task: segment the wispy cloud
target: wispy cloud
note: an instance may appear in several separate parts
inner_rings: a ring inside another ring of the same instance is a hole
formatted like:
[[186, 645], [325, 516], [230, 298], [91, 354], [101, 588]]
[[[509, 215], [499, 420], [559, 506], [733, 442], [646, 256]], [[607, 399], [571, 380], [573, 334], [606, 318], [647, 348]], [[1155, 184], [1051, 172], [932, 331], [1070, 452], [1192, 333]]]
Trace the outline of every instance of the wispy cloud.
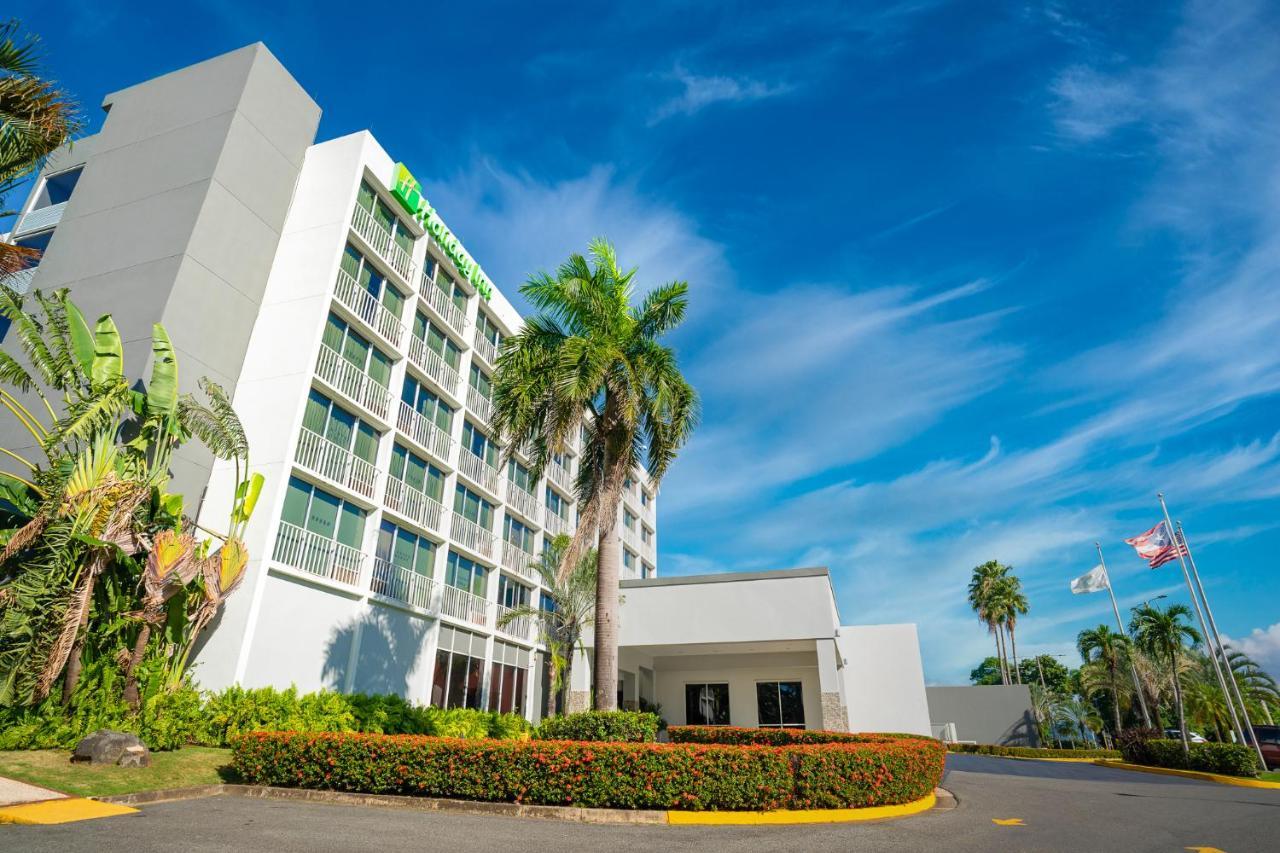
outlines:
[[775, 98], [794, 91], [795, 86], [785, 82], [772, 83], [747, 77], [718, 75], [700, 75], [690, 72], [678, 64], [666, 78], [679, 83], [683, 91], [661, 103], [653, 112], [648, 123], [653, 125], [678, 115], [691, 116], [715, 104], [740, 104]]

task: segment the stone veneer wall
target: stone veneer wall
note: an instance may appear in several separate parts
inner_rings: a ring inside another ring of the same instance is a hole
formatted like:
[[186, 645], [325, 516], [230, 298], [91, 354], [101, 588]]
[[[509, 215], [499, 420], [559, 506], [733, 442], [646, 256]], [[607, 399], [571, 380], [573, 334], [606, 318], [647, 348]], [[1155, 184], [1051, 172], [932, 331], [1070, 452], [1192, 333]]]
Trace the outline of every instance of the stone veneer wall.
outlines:
[[847, 709], [841, 701], [841, 695], [837, 692], [822, 692], [821, 697], [822, 719], [822, 728], [829, 731], [846, 731], [848, 727], [848, 721]]

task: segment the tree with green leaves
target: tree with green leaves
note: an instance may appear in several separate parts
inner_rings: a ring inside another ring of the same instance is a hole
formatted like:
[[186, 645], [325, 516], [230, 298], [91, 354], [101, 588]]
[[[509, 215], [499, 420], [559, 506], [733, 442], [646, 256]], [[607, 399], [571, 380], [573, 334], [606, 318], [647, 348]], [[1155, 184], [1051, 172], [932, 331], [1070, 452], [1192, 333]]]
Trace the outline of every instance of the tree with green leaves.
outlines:
[[997, 655], [1000, 666], [1002, 684], [1010, 684], [1011, 680], [1003, 638], [1003, 615], [997, 596], [1001, 584], [1008, 574], [1009, 567], [992, 560], [977, 566], [973, 569], [968, 589], [968, 602], [982, 623], [986, 625], [989, 633], [995, 638]]
[[597, 587], [597, 555], [595, 549], [590, 549], [580, 556], [575, 566], [565, 576], [560, 573], [562, 561], [571, 544], [571, 537], [561, 533], [549, 543], [535, 567], [546, 591], [542, 594], [549, 602], [540, 607], [527, 604], [509, 610], [499, 619], [498, 627], [504, 627], [517, 619], [526, 618], [535, 620], [539, 627], [540, 640], [547, 648], [551, 670], [546, 712], [549, 718], [559, 713], [558, 698], [566, 683], [583, 633], [594, 622]]
[[998, 623], [1008, 634], [1011, 663], [1007, 668], [1013, 681], [1018, 684], [1022, 683], [1019, 667], [1016, 644], [1016, 627], [1019, 616], [1028, 614], [1030, 604], [1022, 590], [1020, 578], [1011, 574], [1006, 574], [994, 581], [991, 587], [989, 605], [994, 612]]
[[[0, 704], [38, 704], [61, 677], [63, 702], [74, 699], [86, 656], [123, 660], [124, 698], [135, 709], [140, 699], [135, 675], [155, 629], [164, 628], [169, 682], [177, 682], [199, 630], [213, 617], [207, 612], [239, 582], [248, 559], [241, 537], [262, 484], [261, 475], [247, 476], [248, 448], [239, 420], [221, 388], [202, 382], [208, 403], [179, 393], [176, 355], [164, 329], [157, 324], [153, 333], [153, 369], [144, 391], [134, 387], [125, 376], [122, 340], [109, 314], [91, 326], [65, 292], [32, 295], [36, 310], [27, 311], [24, 296], [0, 285], [0, 315], [8, 319], [21, 354], [0, 350], [0, 395], [0, 404], [29, 434], [40, 456], [29, 459], [7, 448], [3, 452], [21, 473], [0, 473]], [[195, 434], [220, 458], [233, 459], [247, 477], [239, 482], [228, 528], [213, 554], [211, 541], [196, 542], [180, 496], [167, 491], [172, 451]]]
[[1180, 659], [1185, 659], [1184, 651], [1187, 645], [1194, 645], [1202, 641], [1200, 634], [1189, 622], [1191, 612], [1185, 605], [1175, 604], [1163, 609], [1148, 604], [1135, 610], [1130, 625], [1130, 633], [1139, 647], [1153, 657], [1168, 661], [1175, 709], [1178, 720], [1184, 753], [1189, 753], [1189, 746], [1185, 710], [1180, 682]]
[[[44, 78], [40, 66], [39, 43], [35, 36], [21, 34], [19, 21], [0, 22], [0, 206], [11, 190], [39, 170], [46, 158], [69, 140], [81, 126], [78, 111], [71, 99], [53, 83]], [[31, 265], [38, 256], [33, 250], [0, 241], [0, 280]], [[0, 209], [0, 217], [13, 215], [13, 211]]]
[[1100, 662], [1105, 669], [1105, 684], [1110, 696], [1113, 713], [1113, 730], [1117, 737], [1122, 730], [1121, 704], [1123, 697], [1127, 695], [1126, 679], [1121, 674], [1122, 669], [1128, 662], [1131, 649], [1131, 642], [1129, 637], [1100, 623], [1096, 628], [1082, 630], [1077, 637], [1077, 648], [1085, 665]]
[[600, 710], [616, 710], [618, 619], [621, 540], [617, 522], [624, 484], [645, 464], [650, 482], [657, 487], [698, 423], [698, 395], [680, 372], [674, 351], [660, 340], [679, 325], [686, 313], [688, 284], [677, 281], [656, 287], [633, 306], [636, 270], [621, 270], [613, 246], [602, 238], [591, 241], [587, 255], [573, 254], [553, 273], [534, 274], [520, 290], [538, 312], [501, 348], [494, 385], [494, 427], [509, 459], [520, 449], [527, 449], [535, 476], [540, 474], [554, 456], [565, 452], [578, 434], [584, 437], [577, 480], [578, 526], [559, 571], [566, 576], [591, 545], [597, 545], [598, 568], [595, 618], [594, 707]]

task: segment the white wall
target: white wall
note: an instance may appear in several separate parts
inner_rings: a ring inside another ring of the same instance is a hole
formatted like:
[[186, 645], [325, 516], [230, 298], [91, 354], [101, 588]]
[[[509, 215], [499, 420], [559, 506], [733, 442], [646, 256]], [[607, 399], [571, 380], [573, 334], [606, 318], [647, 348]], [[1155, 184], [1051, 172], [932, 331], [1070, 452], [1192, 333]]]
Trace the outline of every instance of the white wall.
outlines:
[[685, 716], [685, 684], [727, 683], [729, 687], [730, 725], [755, 728], [759, 724], [755, 684], [759, 681], [801, 681], [806, 727], [816, 729], [822, 728], [822, 722], [818, 667], [815, 653], [763, 653], [752, 655], [703, 655], [683, 657], [663, 657], [655, 659], [655, 695], [669, 724], [682, 725], [687, 723]]
[[843, 674], [850, 732], [899, 732], [931, 735], [930, 718], [916, 628], [914, 624], [841, 627], [837, 645], [846, 661]]

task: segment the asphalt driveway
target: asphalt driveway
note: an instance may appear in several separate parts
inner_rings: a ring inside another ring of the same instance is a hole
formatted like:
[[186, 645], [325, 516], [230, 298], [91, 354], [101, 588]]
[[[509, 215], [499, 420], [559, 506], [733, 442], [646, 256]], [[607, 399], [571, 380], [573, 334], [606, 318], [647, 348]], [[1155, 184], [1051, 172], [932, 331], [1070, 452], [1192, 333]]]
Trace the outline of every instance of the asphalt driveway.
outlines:
[[0, 827], [0, 849], [49, 853], [236, 850], [287, 853], [298, 851], [464, 851], [468, 850], [647, 851], [908, 851], [931, 850], [986, 851], [1180, 851], [1200, 849], [1241, 853], [1280, 850], [1280, 791], [1241, 788], [1092, 766], [952, 755], [944, 784], [960, 801], [957, 809], [879, 823], [780, 827], [694, 827], [581, 825], [552, 821], [222, 797], [145, 806], [140, 814], [50, 827]]

